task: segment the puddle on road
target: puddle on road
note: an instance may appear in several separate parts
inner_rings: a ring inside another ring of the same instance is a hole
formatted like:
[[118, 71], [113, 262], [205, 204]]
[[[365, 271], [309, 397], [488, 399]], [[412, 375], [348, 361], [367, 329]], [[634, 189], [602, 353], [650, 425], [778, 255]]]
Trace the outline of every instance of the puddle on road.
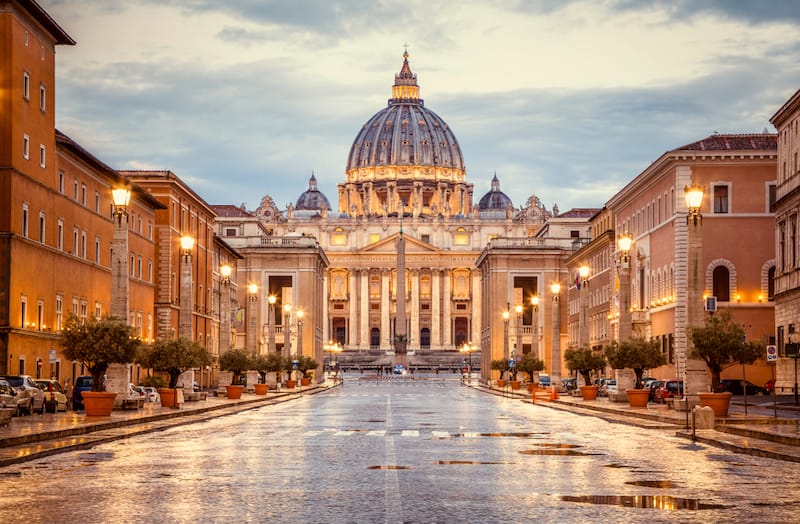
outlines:
[[569, 502], [587, 503], [603, 505], [614, 505], [626, 507], [648, 509], [675, 510], [695, 510], [724, 509], [730, 507], [725, 505], [704, 503], [697, 499], [691, 499], [668, 496], [618, 496], [590, 495], [588, 496], [562, 496], [561, 500]]
[[642, 480], [638, 481], [629, 481], [625, 482], [625, 484], [644, 487], [661, 488], [661, 489], [678, 488], [679, 486], [678, 484], [672, 481], [666, 480]]
[[581, 445], [564, 443], [535, 443], [531, 445], [539, 447], [549, 448], [562, 449], [573, 449], [582, 447]]
[[368, 466], [367, 469], [374, 470], [408, 470], [413, 468], [408, 466], [386, 465], [378, 465], [374, 466]]
[[595, 453], [579, 451], [572, 449], [558, 449], [547, 448], [543, 449], [522, 450], [518, 453], [526, 455], [549, 456], [599, 456], [604, 454], [602, 453]]
[[516, 464], [512, 462], [501, 462], [479, 461], [451, 460], [440, 460], [434, 463], [440, 465], [503, 465]]
[[79, 456], [80, 459], [85, 461], [92, 462], [96, 462], [111, 461], [114, 457], [114, 453], [108, 452], [95, 452], [93, 453], [84, 453]]
[[370, 423], [385, 423], [385, 420], [373, 419], [375, 420], [368, 420], [365, 422]]

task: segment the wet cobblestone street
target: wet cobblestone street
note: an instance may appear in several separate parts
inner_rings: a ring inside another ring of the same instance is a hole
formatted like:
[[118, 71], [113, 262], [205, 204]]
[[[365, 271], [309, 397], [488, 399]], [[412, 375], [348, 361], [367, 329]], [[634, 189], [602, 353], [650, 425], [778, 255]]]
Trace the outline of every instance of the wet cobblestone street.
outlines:
[[800, 514], [800, 465], [730, 453], [674, 437], [674, 431], [637, 428], [490, 395], [459, 385], [458, 381], [431, 378], [427, 380], [348, 381], [344, 387], [291, 401], [187, 426], [183, 426], [0, 469], [2, 515], [20, 515], [26, 522], [217, 522], [227, 520], [246, 522], [583, 522], [743, 522], [793, 522]]

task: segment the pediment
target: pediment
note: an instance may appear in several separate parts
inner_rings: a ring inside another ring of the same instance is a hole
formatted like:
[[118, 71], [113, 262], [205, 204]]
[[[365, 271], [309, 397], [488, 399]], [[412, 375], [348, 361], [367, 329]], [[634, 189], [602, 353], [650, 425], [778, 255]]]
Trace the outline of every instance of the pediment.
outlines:
[[[408, 254], [418, 254], [439, 253], [443, 250], [406, 234], [404, 234], [405, 246], [405, 252]], [[400, 233], [396, 233], [373, 244], [364, 247], [360, 252], [367, 253], [397, 253], [397, 241]]]

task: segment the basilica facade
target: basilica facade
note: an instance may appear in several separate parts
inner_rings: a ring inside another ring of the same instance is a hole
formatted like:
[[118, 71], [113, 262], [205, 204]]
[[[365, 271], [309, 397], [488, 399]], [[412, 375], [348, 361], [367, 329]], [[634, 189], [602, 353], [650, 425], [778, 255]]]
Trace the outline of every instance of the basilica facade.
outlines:
[[[512, 275], [503, 277], [513, 283], [507, 297], [485, 297], [485, 277], [476, 265], [483, 250], [495, 239], [532, 239], [542, 233], [544, 224], [559, 211], [546, 209], [535, 195], [517, 208], [502, 190], [496, 173], [492, 179], [490, 191], [476, 199], [455, 133], [441, 117], [426, 107], [406, 52], [386, 107], [379, 110], [357, 131], [349, 153], [342, 152], [345, 163], [344, 181], [338, 184], [338, 201], [334, 205], [318, 188], [316, 176], [312, 173], [305, 191], [285, 209], [279, 209], [267, 194], [255, 210], [232, 206], [213, 206], [218, 215], [216, 233], [241, 253], [260, 254], [238, 265], [240, 304], [250, 302], [244, 291], [249, 283], [258, 291], [255, 323], [239, 322], [238, 345], [259, 353], [289, 345], [316, 356], [329, 341], [337, 342], [346, 350], [392, 350], [397, 336], [407, 337], [408, 352], [459, 350], [466, 342], [477, 348], [486, 338], [489, 316], [484, 309], [504, 307], [515, 298]], [[286, 255], [286, 249], [320, 253], [303, 267], [295, 265], [297, 258]], [[396, 325], [398, 303], [406, 307], [404, 330]], [[398, 257], [403, 257], [405, 270], [398, 275]], [[399, 235], [405, 239], [403, 253], [397, 249]], [[535, 285], [524, 291], [529, 295], [536, 292]], [[398, 301], [397, 290], [405, 294], [405, 300]], [[527, 335], [532, 337], [529, 313]], [[519, 300], [528, 300], [518, 288]], [[256, 337], [246, 334], [255, 327]], [[572, 236], [588, 236], [588, 230]], [[303, 310], [302, 320], [294, 315]], [[588, 228], [588, 218], [580, 221]]]

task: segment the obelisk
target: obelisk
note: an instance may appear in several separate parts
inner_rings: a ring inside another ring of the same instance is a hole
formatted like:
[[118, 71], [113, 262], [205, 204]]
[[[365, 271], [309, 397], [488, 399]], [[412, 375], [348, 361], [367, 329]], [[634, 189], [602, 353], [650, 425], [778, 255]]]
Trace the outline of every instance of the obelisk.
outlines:
[[395, 356], [396, 364], [401, 364], [405, 367], [408, 368], [407, 357], [408, 335], [406, 325], [406, 300], [405, 259], [405, 244], [403, 235], [402, 222], [404, 207], [402, 204], [399, 211], [400, 215], [400, 228], [397, 243], [397, 266], [396, 289], [396, 305], [397, 309], [395, 319]]

